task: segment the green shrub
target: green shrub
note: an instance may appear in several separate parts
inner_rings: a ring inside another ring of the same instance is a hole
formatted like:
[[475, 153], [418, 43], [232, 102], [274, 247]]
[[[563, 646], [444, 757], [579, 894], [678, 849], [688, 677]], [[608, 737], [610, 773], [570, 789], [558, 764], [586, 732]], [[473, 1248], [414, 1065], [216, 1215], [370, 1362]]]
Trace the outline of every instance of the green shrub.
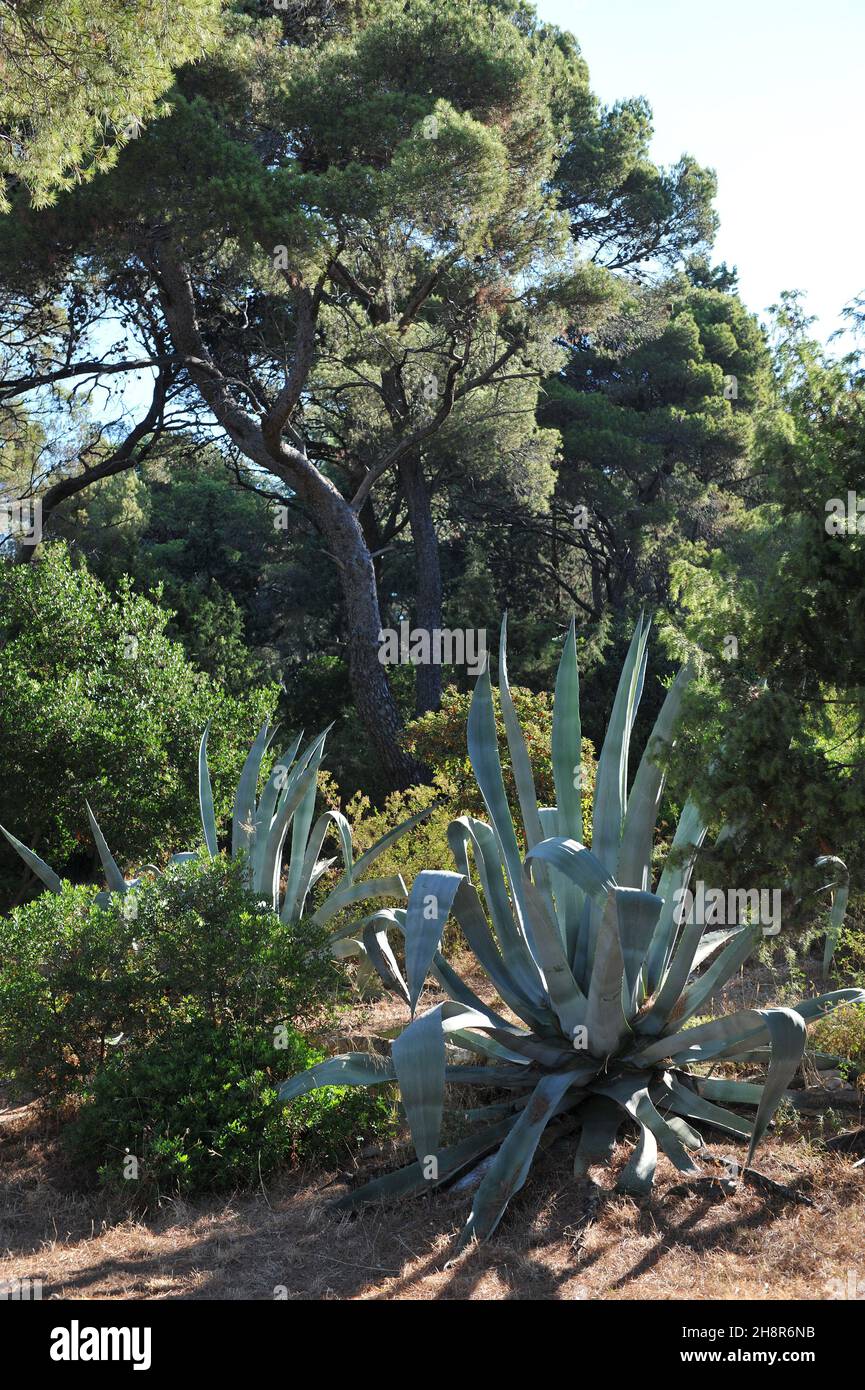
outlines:
[[393, 1124], [394, 1104], [383, 1096], [371, 1098], [344, 1087], [330, 1087], [284, 1107], [277, 1102], [277, 1089], [285, 1068], [304, 1068], [322, 1060], [324, 1055], [291, 1029], [283, 1029], [276, 1040], [268, 1029], [224, 1024], [218, 1028], [201, 1020], [176, 1026], [168, 1040], [117, 1048], [95, 1077], [77, 1117], [65, 1132], [65, 1144], [75, 1167], [141, 1209], [165, 1195], [193, 1195], [258, 1185], [287, 1165], [305, 1161], [345, 1165], [369, 1136], [386, 1132]]
[[865, 1004], [850, 1003], [833, 1014], [817, 1021], [812, 1031], [811, 1042], [816, 1050], [846, 1059], [865, 1068]]
[[337, 996], [342, 978], [330, 954], [325, 932], [308, 924], [290, 928], [243, 886], [243, 861], [220, 856], [173, 865], [125, 896], [114, 895], [103, 909], [94, 903], [96, 889], [65, 884], [61, 894], [46, 893], [0, 920], [0, 1068], [21, 1087], [31, 1088], [60, 1100], [95, 1074], [119, 1035], [140, 1045], [171, 1036], [179, 1026], [205, 1021], [212, 1026], [232, 1025], [272, 1030], [278, 1024], [303, 1022], [320, 1015]]
[[[88, 877], [94, 858], [84, 802], [89, 800], [109, 843], [121, 845], [128, 862], [137, 867], [145, 857], [164, 857], [179, 846], [196, 842], [200, 834], [195, 757], [202, 728], [210, 718], [215, 733], [209, 750], [217, 816], [226, 815], [251, 736], [275, 705], [275, 686], [232, 699], [218, 683], [195, 669], [165, 631], [171, 615], [121, 581], [116, 597], [85, 569], [73, 566], [64, 545], [49, 544], [32, 565], [0, 565], [0, 738], [5, 769], [0, 788], [0, 821], [62, 873], [79, 879]], [[0, 904], [26, 888], [28, 876], [8, 845], [0, 843]]]
[[[440, 710], [422, 716], [407, 725], [405, 744], [414, 756], [445, 777], [452, 790], [452, 813], [486, 817], [487, 810], [473, 774], [466, 743], [466, 725], [472, 696], [449, 686], [443, 693]], [[532, 764], [539, 806], [552, 806], [557, 803], [551, 755], [552, 697], [548, 692], [536, 693], [514, 685], [511, 690], [514, 707], [524, 731], [526, 746]], [[581, 742], [581, 790], [583, 842], [590, 845], [596, 766], [595, 751], [590, 741], [584, 737]], [[519, 806], [498, 692], [494, 690], [493, 697], [499, 754], [508, 801], [513, 815], [518, 820]]]

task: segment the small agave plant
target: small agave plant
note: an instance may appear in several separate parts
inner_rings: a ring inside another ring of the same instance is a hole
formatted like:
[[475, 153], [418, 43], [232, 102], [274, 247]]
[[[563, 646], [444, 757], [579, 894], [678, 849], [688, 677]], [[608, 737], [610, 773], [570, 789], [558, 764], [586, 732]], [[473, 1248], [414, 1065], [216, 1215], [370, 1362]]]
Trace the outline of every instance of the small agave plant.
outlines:
[[[477, 682], [468, 722], [468, 751], [490, 822], [464, 817], [450, 824], [449, 841], [458, 872], [420, 872], [404, 910], [382, 909], [339, 935], [360, 937], [386, 985], [403, 997], [413, 1016], [387, 1056], [354, 1052], [320, 1063], [280, 1088], [284, 1102], [324, 1085], [398, 1083], [418, 1161], [349, 1194], [344, 1206], [431, 1189], [488, 1154], [495, 1154], [479, 1188], [460, 1244], [492, 1234], [512, 1197], [523, 1185], [544, 1129], [559, 1116], [579, 1125], [575, 1172], [611, 1155], [623, 1123], [635, 1124], [639, 1139], [618, 1180], [618, 1189], [642, 1196], [651, 1189], [659, 1150], [684, 1174], [697, 1173], [693, 1155], [703, 1142], [692, 1121], [749, 1139], [748, 1164], [804, 1054], [806, 1023], [845, 1001], [865, 1000], [865, 990], [839, 990], [788, 1008], [749, 1010], [690, 1026], [754, 949], [762, 928], [748, 923], [709, 932], [676, 909], [707, 831], [693, 800], [686, 802], [665, 868], [652, 888], [653, 835], [665, 777], [661, 764], [691, 672], [683, 668], [668, 693], [628, 794], [629, 743], [644, 682], [648, 628], [641, 618], [624, 664], [597, 770], [591, 850], [582, 845], [579, 769], [581, 737], [574, 625], [565, 643], [555, 689], [551, 752], [558, 806], [538, 808], [532, 769], [509, 689], [503, 623], [499, 663], [501, 705], [521, 813], [525, 855], [521, 853], [505, 794], [488, 671]], [[491, 1008], [464, 982], [440, 952], [443, 927], [452, 912], [502, 1004]], [[461, 1113], [475, 1131], [445, 1148], [440, 1139], [447, 1083], [501, 1090], [508, 1098]], [[702, 1076], [692, 1065], [729, 1059], [769, 1063], [764, 1086]], [[450, 999], [416, 1015], [419, 997], [430, 971]], [[405, 979], [386, 938], [393, 926], [405, 935]], [[453, 1045], [480, 1058], [477, 1065], [453, 1065]], [[756, 1105], [756, 1118], [747, 1119], [718, 1103]], [[483, 896], [472, 883], [472, 860]]]
[[[230, 850], [235, 857], [243, 853], [247, 858], [247, 881], [252, 891], [262, 896], [286, 924], [297, 924], [306, 912], [312, 888], [337, 859], [319, 857], [328, 832], [334, 830], [339, 838], [343, 868], [342, 875], [310, 920], [322, 926], [352, 904], [373, 899], [407, 900], [406, 884], [400, 875], [359, 881], [380, 853], [420, 820], [425, 811], [394, 828], [354, 861], [351, 825], [339, 810], [327, 810], [314, 821], [317, 778], [328, 730], [323, 731], [300, 751], [301, 734], [276, 761], [258, 799], [257, 788], [263, 761], [269, 751], [275, 732], [266, 721], [248, 754], [235, 793]], [[89, 803], [84, 803], [109, 890], [96, 896], [97, 903], [105, 906], [112, 893], [128, 894], [140, 884], [143, 871], [160, 872], [154, 865], [144, 865], [138, 876], [126, 880], [107, 844]], [[218, 853], [217, 827], [207, 757], [208, 724], [201, 738], [198, 763], [200, 816], [205, 843], [211, 857]], [[56, 894], [62, 891], [61, 879], [43, 860], [1, 825], [0, 831], [46, 887]], [[367, 955], [362, 940], [334, 943], [337, 955]], [[171, 864], [194, 859], [194, 850], [171, 855]], [[289, 830], [292, 838], [286, 867], [284, 852]], [[285, 868], [285, 888], [280, 889]]]

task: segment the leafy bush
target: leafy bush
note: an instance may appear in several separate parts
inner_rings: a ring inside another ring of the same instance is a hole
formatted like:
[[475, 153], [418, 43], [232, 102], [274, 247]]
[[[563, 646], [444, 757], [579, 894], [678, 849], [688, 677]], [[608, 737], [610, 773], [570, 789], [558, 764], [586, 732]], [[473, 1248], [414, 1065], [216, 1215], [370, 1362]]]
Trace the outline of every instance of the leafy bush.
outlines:
[[846, 1059], [865, 1068], [865, 1004], [850, 1003], [830, 1016], [821, 1019], [814, 1025], [811, 1040], [815, 1050]]
[[268, 1029], [223, 1023], [219, 1028], [201, 1020], [174, 1027], [170, 1039], [117, 1049], [94, 1078], [79, 1114], [65, 1132], [66, 1146], [75, 1166], [140, 1208], [165, 1195], [223, 1191], [258, 1184], [287, 1164], [313, 1160], [325, 1164], [344, 1164], [371, 1135], [385, 1132], [392, 1123], [394, 1105], [383, 1096], [373, 1098], [344, 1087], [329, 1087], [284, 1107], [277, 1101], [278, 1079], [285, 1067], [309, 1067], [325, 1056], [291, 1029], [282, 1030], [276, 1039]]
[[118, 1035], [140, 1044], [170, 1037], [179, 1026], [198, 1023], [266, 1029], [319, 1015], [336, 996], [341, 979], [321, 928], [284, 925], [269, 907], [248, 892], [243, 882], [244, 860], [218, 856], [176, 864], [124, 897], [113, 894], [104, 908], [95, 903], [95, 888], [64, 885], [60, 894], [47, 893], [0, 920], [0, 1064], [20, 1086], [51, 1092], [58, 1100], [95, 1074]]
[[[452, 815], [485, 816], [486, 808], [473, 773], [467, 749], [466, 728], [472, 696], [448, 686], [443, 695], [440, 710], [422, 716], [407, 725], [405, 741], [407, 747], [419, 760], [445, 776], [452, 791]], [[510, 687], [515, 713], [525, 732], [525, 742], [532, 764], [539, 805], [555, 806], [556, 796], [551, 750], [553, 708], [551, 695], [546, 692], [536, 693], [520, 687]], [[590, 741], [582, 738], [580, 763], [583, 841], [590, 845], [596, 766], [595, 751]], [[515, 820], [519, 818], [519, 806], [499, 694], [494, 690], [493, 697], [499, 753], [508, 802]]]
[[[64, 545], [47, 545], [32, 565], [0, 565], [0, 738], [4, 752], [4, 775], [0, 789], [0, 821], [62, 872], [74, 865], [81, 878], [83, 852], [92, 863], [84, 801], [89, 798], [109, 843], [119, 843], [130, 861], [162, 855], [198, 837], [198, 812], [194, 755], [202, 728], [209, 718], [220, 732], [210, 751], [217, 815], [227, 814], [251, 733], [273, 709], [277, 692], [266, 688], [236, 700], [187, 662], [181, 647], [165, 637], [169, 615], [122, 581], [116, 598], [85, 569], [73, 567]], [[23, 881], [11, 848], [0, 845], [0, 892], [10, 896]]]

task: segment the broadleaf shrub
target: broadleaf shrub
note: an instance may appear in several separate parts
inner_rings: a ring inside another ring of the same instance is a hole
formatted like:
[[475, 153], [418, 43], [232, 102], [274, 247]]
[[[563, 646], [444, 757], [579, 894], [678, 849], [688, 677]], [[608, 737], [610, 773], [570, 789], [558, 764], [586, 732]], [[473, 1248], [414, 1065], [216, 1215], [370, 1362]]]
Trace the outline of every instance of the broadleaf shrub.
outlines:
[[[472, 695], [449, 686], [443, 693], [440, 709], [417, 718], [406, 727], [405, 745], [415, 757], [445, 777], [452, 790], [454, 813], [485, 817], [487, 811], [472, 771], [466, 744], [466, 728]], [[515, 685], [510, 692], [522, 727], [535, 778], [538, 801], [541, 806], [554, 806], [556, 797], [551, 755], [552, 697], [547, 691], [536, 693]], [[595, 749], [589, 739], [583, 738], [581, 742], [581, 796], [584, 843], [590, 844], [596, 765]], [[498, 692], [494, 690], [493, 697], [500, 758], [505, 787], [512, 813], [518, 821], [519, 806]]]
[[330, 1087], [283, 1107], [276, 1096], [284, 1067], [309, 1067], [326, 1055], [292, 1029], [279, 1033], [278, 1043], [267, 1029], [225, 1024], [217, 1028], [202, 1020], [176, 1026], [169, 1039], [117, 1048], [90, 1085], [78, 1115], [65, 1132], [65, 1145], [76, 1170], [124, 1198], [127, 1204], [141, 1209], [166, 1196], [226, 1191], [257, 1185], [290, 1164], [346, 1165], [371, 1136], [385, 1134], [393, 1126], [394, 1103], [382, 1094], [372, 1097], [345, 1087]]
[[[212, 719], [214, 734], [209, 750], [217, 816], [227, 813], [252, 734], [275, 708], [277, 689], [262, 687], [237, 699], [190, 663], [179, 645], [165, 634], [171, 615], [121, 580], [116, 596], [84, 568], [74, 566], [63, 544], [49, 544], [32, 565], [0, 565], [0, 735], [4, 756], [4, 774], [0, 788], [0, 821], [59, 871], [77, 879], [86, 878], [95, 862], [84, 802], [89, 799], [109, 843], [122, 846], [124, 868], [137, 868], [145, 858], [164, 858], [180, 845], [194, 844], [200, 836], [195, 755], [203, 726]], [[12, 848], [0, 843], [0, 902], [30, 890]]]
[[0, 920], [0, 1067], [20, 1088], [31, 1089], [58, 1100], [78, 1090], [103, 1066], [116, 1038], [139, 1045], [170, 1037], [179, 1027], [204, 1021], [211, 1026], [255, 1027], [265, 1032], [281, 1024], [309, 1024], [325, 1015], [343, 987], [343, 978], [331, 955], [324, 931], [307, 923], [291, 928], [244, 887], [242, 861], [221, 855], [211, 860], [202, 855], [141, 883], [134, 893], [113, 896], [105, 908], [95, 904], [96, 888], [65, 885], [61, 894], [46, 893]]

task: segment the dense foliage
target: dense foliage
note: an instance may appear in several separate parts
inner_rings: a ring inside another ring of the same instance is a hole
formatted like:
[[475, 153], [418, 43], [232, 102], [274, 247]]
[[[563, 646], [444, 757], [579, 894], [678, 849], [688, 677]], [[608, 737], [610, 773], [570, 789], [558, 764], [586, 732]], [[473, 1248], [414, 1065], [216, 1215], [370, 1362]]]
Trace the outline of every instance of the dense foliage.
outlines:
[[0, 11], [0, 210], [5, 210], [4, 184], [23, 181], [38, 205], [52, 200], [59, 190], [111, 166], [123, 144], [137, 137], [145, 122], [166, 108], [162, 99], [178, 66], [199, 56], [217, 40], [220, 0], [180, 0], [169, 7], [152, 0], [2, 0]]
[[[0, 730], [4, 751], [4, 774], [0, 788], [0, 821], [62, 873], [67, 868], [85, 877], [93, 864], [84, 800], [90, 802], [110, 843], [121, 845], [124, 868], [161, 856], [199, 840], [195, 751], [207, 720], [214, 722], [211, 756], [217, 812], [225, 814], [252, 734], [272, 705], [275, 691], [264, 686], [236, 698], [189, 663], [181, 647], [166, 636], [167, 612], [121, 579], [113, 593], [82, 568], [73, 566], [62, 547], [52, 546], [36, 566], [0, 565]], [[30, 891], [30, 879], [4, 841], [0, 861], [5, 901]]]
[[0, 920], [0, 1055], [3, 1071], [22, 1088], [34, 1089], [54, 1102], [76, 1093], [97, 1074], [112, 1053], [160, 1042], [168, 1047], [176, 1029], [203, 1022], [213, 1029], [250, 1029], [273, 1041], [282, 1026], [315, 1021], [340, 992], [340, 982], [323, 933], [311, 925], [289, 927], [245, 888], [242, 861], [219, 857], [170, 866], [164, 873], [141, 883], [132, 895], [113, 894], [105, 907], [94, 903], [95, 889], [65, 885], [61, 894], [46, 893]]
[[360, 1146], [374, 1136], [384, 1136], [393, 1125], [393, 1105], [382, 1095], [371, 1097], [339, 1087], [326, 1088], [287, 1107], [278, 1102], [278, 1086], [285, 1067], [305, 1067], [322, 1060], [324, 1054], [291, 1028], [277, 1038], [247, 1024], [226, 1024], [218, 1029], [201, 1020], [176, 1026], [169, 1037], [114, 1051], [84, 1091], [84, 1103], [65, 1134], [65, 1145], [75, 1168], [86, 1177], [95, 1176], [128, 1207], [152, 1207], [160, 1198], [258, 1187], [297, 1162], [344, 1167], [356, 1159]]

